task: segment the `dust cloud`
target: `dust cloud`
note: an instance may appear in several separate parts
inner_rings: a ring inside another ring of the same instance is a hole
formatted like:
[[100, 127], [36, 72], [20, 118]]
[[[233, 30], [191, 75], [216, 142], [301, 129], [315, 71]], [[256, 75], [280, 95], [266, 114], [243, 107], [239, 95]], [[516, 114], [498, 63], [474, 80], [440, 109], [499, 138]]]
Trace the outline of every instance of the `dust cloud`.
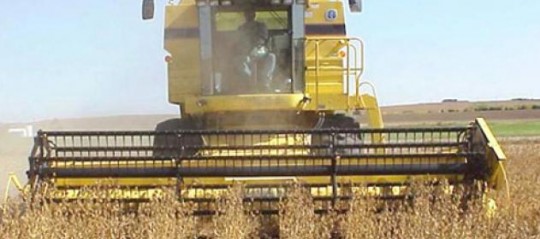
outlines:
[[[140, 116], [118, 116], [94, 118], [68, 119], [58, 119], [42, 121], [31, 123], [0, 124], [0, 193], [4, 193], [6, 189], [9, 174], [14, 173], [22, 183], [26, 183], [26, 173], [29, 164], [28, 161], [34, 142], [33, 137], [23, 137], [23, 133], [17, 132], [8, 132], [12, 129], [25, 129], [31, 125], [35, 134], [37, 130], [43, 130], [54, 131], [59, 130], [74, 131], [97, 130], [115, 130], [119, 131], [126, 130], [153, 130], [158, 122], [179, 116], [173, 115], [142, 115]], [[12, 196], [17, 194], [16, 189], [12, 187], [9, 189]]]

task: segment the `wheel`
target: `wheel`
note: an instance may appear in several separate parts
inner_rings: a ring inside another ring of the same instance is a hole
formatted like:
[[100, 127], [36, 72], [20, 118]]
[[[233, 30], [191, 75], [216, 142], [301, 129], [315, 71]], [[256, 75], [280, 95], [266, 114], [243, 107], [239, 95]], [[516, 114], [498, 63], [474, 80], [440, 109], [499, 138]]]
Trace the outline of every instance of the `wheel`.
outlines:
[[[353, 133], [342, 133], [335, 135], [335, 139], [330, 135], [326, 134], [312, 135], [312, 144], [322, 146], [334, 144], [335, 145], [343, 145], [358, 144], [361, 140], [360, 135]], [[359, 129], [359, 123], [355, 122], [353, 118], [351, 117], [340, 114], [336, 115], [327, 116], [324, 122], [321, 127], [321, 129]], [[358, 153], [358, 149], [348, 148], [338, 148], [334, 153], [341, 155], [349, 155], [353, 154]], [[332, 154], [333, 153], [330, 148], [321, 148], [313, 150], [313, 154], [324, 155]]]
[[[203, 140], [201, 135], [187, 134], [174, 133], [175, 131], [184, 130], [197, 130], [196, 125], [192, 119], [188, 118], [183, 118], [181, 119], [170, 119], [157, 124], [155, 129], [156, 133], [153, 144], [153, 156], [162, 157], [173, 157], [192, 156], [197, 153], [197, 148], [190, 148], [203, 145]], [[182, 146], [188, 147], [186, 149], [182, 150]]]

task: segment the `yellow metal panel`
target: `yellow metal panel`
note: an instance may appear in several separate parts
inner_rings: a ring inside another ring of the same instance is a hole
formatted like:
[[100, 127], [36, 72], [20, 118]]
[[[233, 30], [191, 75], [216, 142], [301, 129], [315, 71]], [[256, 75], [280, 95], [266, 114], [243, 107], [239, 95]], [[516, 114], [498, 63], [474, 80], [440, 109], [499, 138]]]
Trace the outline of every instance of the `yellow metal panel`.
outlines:
[[[244, 183], [252, 186], [259, 185], [285, 185], [290, 182], [296, 182], [312, 184], [330, 184], [331, 180], [330, 177], [298, 177], [266, 178], [200, 178], [198, 179], [186, 178], [181, 186], [181, 192], [183, 196], [188, 198], [199, 197], [211, 198], [216, 196], [227, 189], [215, 189], [203, 191], [192, 187], [195, 186], [199, 187], [220, 185], [223, 186], [232, 186], [236, 183]], [[162, 196], [165, 190], [176, 190], [176, 184], [164, 185], [157, 185], [153, 188], [138, 188], [134, 187], [122, 188], [123, 184], [111, 184], [112, 188], [105, 189], [101, 189], [98, 195], [86, 190], [75, 188], [49, 188], [47, 192], [48, 198], [65, 200], [74, 199], [89, 199], [106, 196], [109, 199], [131, 199], [146, 200]], [[336, 179], [339, 184], [346, 185], [353, 185], [350, 189], [337, 189], [340, 190], [359, 190], [360, 188], [367, 189], [372, 196], [382, 195], [384, 193], [398, 195], [406, 188], [403, 186], [397, 186], [395, 192], [385, 192], [382, 187], [374, 186], [367, 187], [364, 185], [376, 184], [380, 186], [388, 185], [401, 184], [409, 182], [422, 181], [445, 180], [449, 182], [460, 182], [464, 179], [462, 175], [410, 175], [396, 176], [389, 175], [385, 176], [340, 176]], [[312, 194], [315, 196], [330, 196], [332, 191], [330, 186], [312, 188]], [[105, 183], [100, 185], [107, 186]]]
[[[334, 2], [324, 1], [309, 1], [309, 4], [305, 14], [305, 25], [314, 24], [344, 24], [344, 12], [343, 3], [338, 1]], [[326, 19], [326, 11], [330, 9], [335, 9], [338, 13], [335, 20], [331, 21], [331, 22]]]
[[506, 156], [497, 141], [495, 137], [487, 123], [484, 118], [477, 118], [476, 121], [487, 140], [488, 144], [487, 146], [492, 149], [495, 157], [500, 161], [504, 161], [506, 160]]
[[[338, 53], [345, 45], [342, 39], [322, 39], [314, 37], [308, 37], [305, 46], [306, 69], [308, 69], [305, 75], [306, 93], [314, 98], [315, 111], [321, 109], [333, 110], [348, 109], [348, 102], [343, 100], [348, 97], [344, 94], [344, 64], [343, 59], [338, 57]], [[335, 98], [344, 98], [336, 102]], [[341, 102], [341, 105], [336, 105], [337, 102]]]
[[[318, 87], [320, 88], [319, 90], [319, 94], [321, 94], [318, 98], [322, 101], [323, 97], [324, 98], [323, 94], [341, 94], [343, 91], [343, 85], [339, 83], [319, 83]], [[306, 86], [306, 91], [309, 92], [315, 92], [316, 84], [314, 83], [308, 83]], [[322, 104], [326, 103], [323, 100]]]
[[182, 1], [184, 4], [178, 5], [167, 6], [165, 9], [165, 28], [178, 27], [198, 27], [198, 14], [196, 5], [192, 4], [189, 4], [189, 1]]
[[169, 102], [179, 104], [184, 102], [187, 95], [199, 95], [201, 90], [200, 73], [200, 45], [198, 25], [198, 13], [197, 8], [193, 1], [183, 1], [180, 5], [169, 6], [166, 8], [165, 29], [165, 48], [169, 53], [173, 60], [168, 63], [168, 80]]
[[177, 181], [176, 178], [112, 178], [108, 179], [98, 178], [55, 178], [54, 181], [55, 185], [60, 187], [77, 186], [82, 186], [96, 185], [105, 183], [113, 185], [122, 186], [155, 186], [155, 187], [175, 185]]
[[[317, 111], [333, 111], [338, 110], [359, 109], [354, 105], [357, 99], [341, 93], [337, 94], [333, 93], [341, 86], [333, 85], [328, 85], [336, 89], [329, 93], [320, 92], [319, 98], [319, 104], [317, 105], [314, 99], [314, 95], [308, 94], [268, 94], [246, 95], [224, 95], [197, 97], [193, 96], [185, 96], [186, 108], [186, 113], [191, 114], [234, 111], [257, 111], [276, 110], [289, 111], [294, 110]], [[310, 100], [302, 104], [305, 97], [310, 98]], [[328, 87], [324, 89], [330, 89]]]
[[373, 96], [368, 94], [364, 94], [360, 96], [360, 107], [367, 110], [368, 118], [368, 120], [370, 128], [384, 128], [384, 125], [381, 111], [378, 105], [377, 99]]
[[200, 97], [190, 97], [186, 99], [186, 105], [187, 113], [219, 112], [232, 111], [242, 111], [285, 110], [292, 110], [297, 109], [304, 96], [303, 94], [257, 94], [255, 95], [223, 95]]
[[328, 64], [338, 64], [343, 62], [338, 56], [338, 52], [346, 47], [345, 40], [344, 38], [334, 38], [320, 37], [306, 37], [307, 41], [305, 45], [305, 58], [308, 64], [314, 65], [316, 60], [316, 41], [319, 45], [319, 53], [320, 57], [321, 65]]
[[474, 140], [478, 140], [477, 144], [485, 146], [486, 155], [488, 162], [490, 170], [490, 176], [488, 180], [488, 184], [492, 187], [498, 190], [505, 189], [508, 197], [510, 196], [509, 191], [508, 184], [508, 180], [505, 168], [506, 156], [497, 141], [495, 137], [487, 123], [483, 118], [477, 118], [476, 123], [478, 126], [480, 132], [477, 133]]

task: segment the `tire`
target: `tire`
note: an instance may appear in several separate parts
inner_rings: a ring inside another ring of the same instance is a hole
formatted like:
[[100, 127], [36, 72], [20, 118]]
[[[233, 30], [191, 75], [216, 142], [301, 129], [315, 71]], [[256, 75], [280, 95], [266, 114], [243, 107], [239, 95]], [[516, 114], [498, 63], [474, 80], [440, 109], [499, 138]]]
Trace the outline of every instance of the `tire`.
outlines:
[[[336, 115], [328, 116], [325, 121], [321, 127], [321, 129], [328, 129], [332, 128], [337, 129], [360, 129], [359, 123], [355, 122], [353, 118], [340, 114]], [[358, 144], [361, 139], [360, 139], [359, 135], [354, 135], [350, 133], [345, 134], [339, 134], [335, 136], [335, 145]], [[312, 145], [328, 145], [332, 144], [332, 136], [328, 135], [312, 135]], [[358, 153], [358, 149], [343, 148], [345, 149], [338, 149], [335, 153], [342, 155], [349, 155]], [[313, 150], [313, 154], [324, 155], [328, 155], [334, 153], [329, 149], [322, 148]]]
[[181, 119], [171, 119], [158, 123], [155, 128], [156, 134], [154, 138], [153, 147], [154, 145], [153, 156], [158, 157], [167, 157], [176, 158], [184, 156], [192, 156], [197, 153], [197, 149], [190, 149], [182, 150], [182, 146], [190, 147], [191, 146], [199, 146], [203, 145], [203, 138], [199, 135], [185, 135], [172, 133], [173, 131], [184, 130], [197, 130], [196, 124], [189, 118], [185, 118]]

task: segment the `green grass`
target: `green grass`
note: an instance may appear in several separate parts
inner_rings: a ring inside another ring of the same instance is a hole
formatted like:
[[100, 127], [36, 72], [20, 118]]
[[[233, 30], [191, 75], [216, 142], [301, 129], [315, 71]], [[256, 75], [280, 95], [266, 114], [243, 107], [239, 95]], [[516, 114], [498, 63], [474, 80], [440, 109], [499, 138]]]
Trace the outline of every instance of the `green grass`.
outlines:
[[514, 136], [540, 136], [540, 120], [538, 121], [498, 121], [488, 122], [488, 123], [495, 135], [499, 137]]
[[[496, 121], [487, 119], [488, 124], [496, 137], [520, 137], [540, 136], [540, 120], [519, 120], [501, 121], [503, 120]], [[432, 122], [428, 122], [424, 123], [408, 125], [401, 125], [398, 127], [439, 127], [462, 126], [466, 126], [469, 122], [440, 122], [436, 123]]]

